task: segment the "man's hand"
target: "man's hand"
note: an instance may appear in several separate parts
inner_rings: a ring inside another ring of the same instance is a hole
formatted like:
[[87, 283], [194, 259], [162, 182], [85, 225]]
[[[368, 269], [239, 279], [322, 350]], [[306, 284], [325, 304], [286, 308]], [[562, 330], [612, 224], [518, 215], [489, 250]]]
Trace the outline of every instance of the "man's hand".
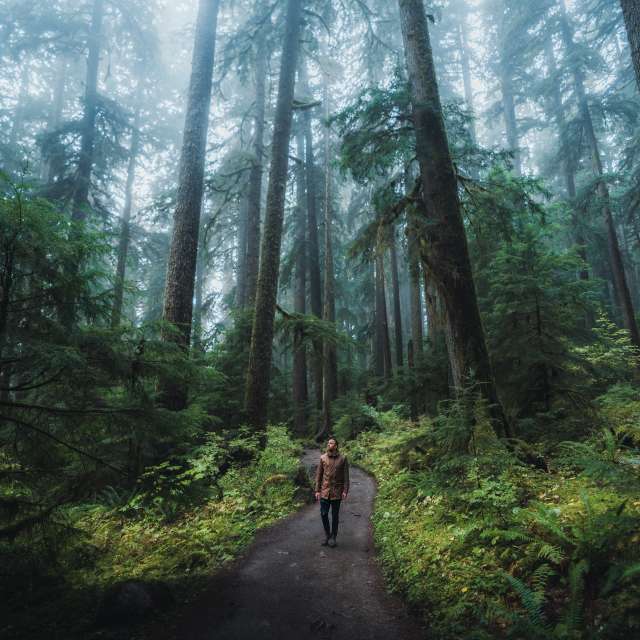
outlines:
[[315, 495], [315, 499], [317, 502], [320, 498], [321, 494], [320, 492], [316, 492]]
[[348, 492], [343, 491], [342, 494], [342, 499], [346, 499], [348, 494], [346, 493]]

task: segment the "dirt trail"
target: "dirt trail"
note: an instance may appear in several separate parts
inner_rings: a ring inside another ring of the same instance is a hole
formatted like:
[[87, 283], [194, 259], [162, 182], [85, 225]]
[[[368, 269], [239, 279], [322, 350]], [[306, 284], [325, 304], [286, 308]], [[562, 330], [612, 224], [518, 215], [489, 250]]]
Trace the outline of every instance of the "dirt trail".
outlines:
[[[308, 505], [281, 521], [259, 532], [254, 542], [243, 555], [214, 577], [204, 593], [189, 605], [172, 624], [154, 632], [154, 639], [195, 640], [312, 640], [318, 638], [337, 640], [416, 640], [426, 637], [420, 626], [407, 612], [400, 601], [386, 592], [374, 555], [370, 519], [375, 490], [375, 481], [361, 470], [351, 466], [351, 488], [348, 498], [341, 504], [338, 544], [334, 549], [319, 544], [324, 539], [318, 504]], [[302, 460], [310, 473], [314, 473], [320, 451], [306, 450]]]

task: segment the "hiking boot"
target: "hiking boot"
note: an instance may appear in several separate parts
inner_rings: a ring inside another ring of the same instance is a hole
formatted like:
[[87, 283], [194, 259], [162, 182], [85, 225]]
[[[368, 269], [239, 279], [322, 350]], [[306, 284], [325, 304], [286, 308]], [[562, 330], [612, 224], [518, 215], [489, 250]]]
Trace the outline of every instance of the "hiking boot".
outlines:
[[324, 541], [321, 544], [321, 546], [328, 546], [329, 544], [330, 538], [328, 537], [326, 537]]
[[334, 537], [332, 537], [328, 539], [328, 546], [333, 547], [337, 546], [336, 538]]

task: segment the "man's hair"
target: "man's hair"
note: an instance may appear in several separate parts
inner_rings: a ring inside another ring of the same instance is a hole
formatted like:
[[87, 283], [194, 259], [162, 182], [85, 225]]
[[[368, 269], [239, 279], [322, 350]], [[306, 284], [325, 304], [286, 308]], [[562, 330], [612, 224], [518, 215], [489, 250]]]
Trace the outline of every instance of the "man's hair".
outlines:
[[327, 442], [327, 444], [330, 440], [334, 440], [336, 443], [336, 445], [339, 445], [339, 441], [338, 440], [335, 436], [332, 435], [328, 437]]

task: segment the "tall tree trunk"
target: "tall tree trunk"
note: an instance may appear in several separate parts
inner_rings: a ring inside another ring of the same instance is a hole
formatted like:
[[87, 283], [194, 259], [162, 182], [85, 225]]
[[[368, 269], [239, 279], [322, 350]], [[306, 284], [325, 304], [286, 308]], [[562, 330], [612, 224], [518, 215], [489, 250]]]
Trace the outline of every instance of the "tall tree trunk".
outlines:
[[515, 175], [522, 176], [522, 170], [521, 159], [519, 149], [519, 141], [512, 81], [507, 62], [503, 62], [501, 66], [500, 82], [501, 86], [503, 112], [506, 130], [507, 146], [508, 150], [513, 154], [513, 168]]
[[[415, 377], [412, 377], [412, 382], [410, 392], [410, 417], [413, 422], [417, 421], [419, 413], [418, 406], [417, 385], [415, 381]], [[414, 371], [415, 367], [414, 354], [413, 342], [411, 339], [408, 341], [407, 352], [408, 367], [410, 371]]]
[[236, 270], [237, 274], [235, 304], [236, 308], [243, 309], [247, 306], [247, 241], [248, 219], [248, 197], [243, 197], [240, 202], [239, 209], [239, 218], [237, 240], [237, 249]]
[[[322, 317], [323, 310], [318, 229], [316, 173], [314, 158], [314, 147], [312, 127], [312, 115], [310, 109], [306, 109], [303, 114], [305, 143], [305, 152], [307, 199], [307, 225], [310, 304], [311, 313], [318, 318]], [[321, 341], [315, 340], [313, 346], [314, 353], [312, 370], [316, 407], [318, 411], [322, 411], [323, 379], [323, 346]], [[301, 90], [305, 95], [309, 93], [306, 64], [302, 63], [299, 68]]]
[[[26, 55], [21, 64], [20, 82], [17, 101], [13, 116], [9, 139], [9, 148], [11, 153], [15, 153], [15, 149], [24, 130], [25, 110], [25, 106], [29, 93], [30, 67], [30, 60]], [[15, 158], [18, 159], [17, 153]]]
[[94, 0], [91, 25], [88, 41], [88, 50], [84, 108], [82, 128], [80, 153], [72, 205], [72, 219], [78, 221], [84, 220], [87, 212], [88, 198], [94, 153], [95, 126], [97, 107], [97, 87], [99, 63], [101, 47], [101, 35], [104, 10], [104, 0]]
[[[580, 114], [586, 139], [590, 149], [592, 170], [595, 176], [600, 179], [598, 183], [597, 192], [602, 203], [602, 213], [607, 233], [609, 255], [614, 284], [621, 308], [624, 325], [629, 332], [632, 343], [640, 348], [640, 337], [625, 272], [612, 214], [608, 187], [603, 178], [603, 170], [598, 141], [596, 136], [585, 90], [583, 73], [578, 63], [574, 60], [572, 70]], [[563, 40], [566, 48], [570, 55], [575, 51], [573, 31], [564, 6], [564, 0], [560, 0], [560, 23]]]
[[[98, 74], [101, 46], [101, 35], [104, 10], [104, 0], [94, 0], [88, 42], [87, 67], [83, 118], [81, 132], [80, 152], [71, 207], [71, 219], [77, 223], [82, 223], [86, 219], [94, 152], [95, 125], [97, 108], [97, 94]], [[60, 311], [60, 320], [67, 331], [71, 331], [76, 321], [76, 307], [78, 292], [74, 286], [69, 286], [63, 295], [64, 301]], [[75, 281], [84, 256], [82, 250], [77, 250], [69, 259], [68, 263], [63, 266], [70, 281]], [[72, 229], [71, 234], [72, 241], [77, 237], [77, 229]]]
[[256, 295], [256, 300], [247, 376], [245, 404], [248, 421], [256, 429], [262, 430], [266, 427], [271, 368], [274, 318], [277, 295], [285, 195], [287, 176], [295, 80], [302, 16], [302, 0], [287, 0], [286, 25], [275, 117], [263, 239], [261, 249], [259, 274]]
[[[463, 16], [459, 24], [459, 42], [461, 57], [461, 62], [465, 99], [466, 107], [473, 116], [474, 113], [474, 105], [473, 92], [471, 78], [471, 71], [468, 45], [467, 41], [466, 24]], [[477, 145], [477, 136], [475, 122], [473, 119], [470, 124], [470, 131], [472, 142]]]
[[[331, 167], [331, 155], [330, 132], [328, 124], [325, 129], [324, 144], [325, 156], [324, 160], [325, 186], [324, 203], [325, 207], [324, 224], [325, 228], [324, 283], [324, 298], [323, 319], [335, 325], [335, 291], [332, 234], [333, 217], [332, 213], [333, 201]], [[332, 425], [331, 410], [331, 405], [338, 393], [337, 353], [335, 344], [325, 340], [323, 347], [323, 431], [328, 434]], [[325, 121], [328, 121], [330, 114], [327, 80], [325, 76], [324, 85], [324, 91]]]
[[[629, 283], [632, 299], [637, 297], [640, 292], [640, 288], [638, 285], [636, 266], [633, 258], [633, 254], [625, 228], [621, 223], [618, 227], [617, 232], [622, 242], [621, 250], [624, 263], [627, 265], [625, 270], [629, 278]], [[633, 301], [637, 305], [637, 299]]]
[[[207, 224], [201, 221], [198, 243], [199, 243], [196, 264], [196, 270], [194, 296], [193, 321], [193, 337], [192, 344], [194, 349], [203, 352], [203, 316], [204, 294], [206, 275], [206, 267], [207, 249], [206, 234], [202, 233]], [[201, 218], [204, 217], [206, 199], [203, 198], [201, 213]]]
[[[406, 231], [408, 247], [409, 302], [411, 325], [411, 335], [414, 363], [421, 364], [423, 353], [423, 317], [420, 284], [421, 280], [420, 269], [420, 253], [418, 239], [418, 213], [414, 206], [409, 206], [407, 216], [407, 227]], [[405, 194], [410, 194], [413, 189], [411, 171], [405, 170]]]
[[[52, 101], [52, 106], [47, 123], [47, 131], [50, 132], [57, 130], [60, 126], [62, 118], [68, 69], [68, 57], [64, 54], [60, 54], [58, 57], [54, 82]], [[52, 157], [42, 160], [41, 178], [48, 184], [52, 184], [55, 177], [60, 171], [59, 163]]]
[[621, 0], [621, 4], [626, 28], [630, 45], [632, 59], [637, 83], [640, 90], [640, 5], [637, 0]]
[[388, 323], [384, 269], [384, 254], [379, 248], [376, 253], [375, 270], [375, 299], [376, 303], [375, 316], [375, 372], [378, 377], [390, 378], [392, 374], [392, 369]]
[[502, 97], [502, 104], [508, 150], [513, 154], [513, 167], [514, 173], [518, 176], [522, 176], [522, 171], [521, 158], [519, 148], [519, 141], [513, 85], [512, 71], [510, 67], [511, 61], [507, 56], [505, 49], [507, 42], [508, 35], [505, 31], [505, 23], [506, 19], [504, 15], [506, 8], [507, 0], [503, 0], [501, 10], [499, 31], [500, 51], [499, 79]]
[[[579, 254], [586, 266], [587, 262], [586, 245], [582, 228], [581, 222], [578, 218], [575, 208], [576, 204], [575, 163], [571, 155], [570, 142], [568, 138], [565, 114], [558, 83], [556, 63], [551, 39], [547, 38], [545, 45], [545, 54], [551, 80], [551, 110], [556, 122], [561, 147], [562, 163], [566, 189], [571, 206], [573, 227], [575, 235], [575, 239]], [[585, 266], [580, 273], [580, 279], [588, 281], [589, 275], [588, 270]]]
[[396, 355], [396, 363], [398, 368], [402, 368], [404, 363], [403, 354], [403, 340], [400, 293], [400, 289], [398, 272], [397, 251], [395, 228], [390, 229], [390, 240], [391, 242], [390, 251], [394, 314], [394, 327]]
[[267, 68], [269, 54], [264, 29], [261, 29], [257, 39], [255, 70], [255, 104], [253, 149], [255, 157], [249, 176], [248, 204], [246, 238], [245, 289], [244, 301], [247, 308], [253, 309], [255, 302], [259, 261], [261, 204], [264, 161], [264, 133], [265, 121]]
[[420, 365], [423, 355], [423, 318], [420, 280], [421, 282], [419, 251], [415, 237], [409, 236], [409, 261], [410, 295], [411, 331], [411, 337], [413, 345], [414, 359]]
[[[183, 349], [187, 350], [190, 344], [194, 286], [199, 236], [200, 216], [203, 194], [204, 168], [212, 86], [212, 79], [219, 0], [200, 0], [197, 21], [180, 163], [176, 204], [164, 296], [163, 320], [173, 328], [164, 328], [162, 332], [163, 340], [176, 343]], [[187, 388], [165, 379], [162, 392], [164, 402], [169, 409], [180, 410], [186, 406]]]
[[11, 299], [15, 282], [16, 252], [15, 244], [7, 240], [3, 247], [2, 263], [0, 266], [0, 398], [4, 400], [8, 399], [10, 394], [9, 389], [11, 385], [11, 357], [5, 358], [5, 348], [8, 341], [9, 329], [10, 325], [9, 320], [9, 311], [11, 304]]
[[457, 189], [457, 182], [450, 154], [439, 95], [425, 13], [422, 0], [399, 0], [400, 14], [406, 61], [410, 79], [413, 108], [413, 119], [416, 135], [416, 152], [422, 179], [422, 195], [428, 224], [424, 226], [425, 243], [421, 248], [422, 259], [427, 266], [444, 305], [448, 352], [456, 387], [461, 387], [468, 382], [469, 375], [473, 375], [489, 405], [496, 429], [504, 435], [510, 435], [510, 429], [497, 395], [478, 306]]
[[[303, 159], [304, 151], [304, 141], [302, 133], [298, 132], [297, 137], [298, 162], [296, 174], [296, 186], [295, 237], [295, 270], [294, 309], [297, 314], [306, 314], [306, 273], [307, 267], [306, 252], [305, 172]], [[294, 329], [293, 350], [293, 393], [294, 415], [294, 429], [295, 433], [302, 436], [306, 431], [306, 414], [308, 398], [306, 354], [303, 342], [303, 328], [301, 323]]]
[[140, 145], [140, 105], [142, 89], [140, 84], [137, 91], [135, 113], [132, 128], [125, 192], [125, 201], [121, 220], [121, 224], [114, 291], [114, 301], [112, 311], [111, 326], [116, 327], [120, 324], [122, 312], [126, 263], [130, 241], [130, 224], [133, 201], [133, 188], [135, 177], [136, 163]]

